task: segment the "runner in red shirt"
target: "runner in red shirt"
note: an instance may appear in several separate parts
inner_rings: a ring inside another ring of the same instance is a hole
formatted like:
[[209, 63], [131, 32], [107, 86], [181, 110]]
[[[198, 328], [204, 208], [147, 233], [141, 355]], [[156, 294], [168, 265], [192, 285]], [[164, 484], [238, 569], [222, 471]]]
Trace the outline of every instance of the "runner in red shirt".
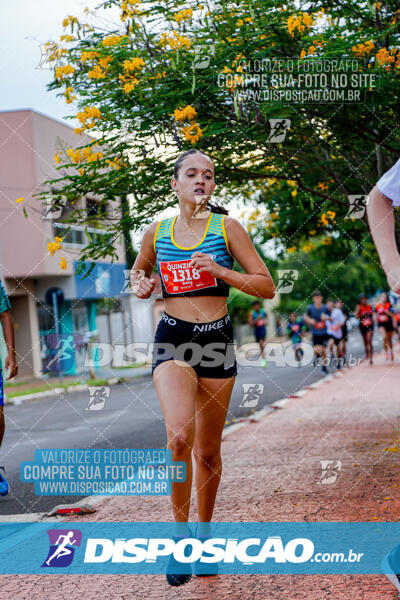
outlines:
[[394, 361], [392, 342], [392, 338], [394, 330], [393, 320], [394, 314], [387, 293], [383, 292], [380, 297], [380, 302], [376, 304], [375, 308], [376, 320], [381, 333], [387, 361], [389, 358], [389, 351], [390, 353], [390, 359]]
[[356, 318], [359, 319], [359, 328], [364, 342], [366, 357], [367, 360], [369, 358], [370, 364], [373, 364], [373, 350], [372, 339], [374, 332], [374, 328], [373, 311], [372, 307], [368, 302], [367, 298], [364, 294], [359, 297], [359, 302], [356, 308], [355, 313]]

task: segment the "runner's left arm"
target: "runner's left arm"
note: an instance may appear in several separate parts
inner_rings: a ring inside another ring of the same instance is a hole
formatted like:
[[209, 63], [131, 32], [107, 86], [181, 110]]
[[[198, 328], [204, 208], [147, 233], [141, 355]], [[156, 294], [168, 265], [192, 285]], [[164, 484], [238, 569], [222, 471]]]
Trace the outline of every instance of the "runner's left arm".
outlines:
[[256, 249], [245, 228], [234, 218], [227, 216], [225, 219], [225, 228], [229, 247], [232, 255], [246, 272], [242, 273], [221, 266], [219, 277], [231, 285], [247, 294], [263, 298], [272, 299], [276, 292], [276, 288], [270, 273]]

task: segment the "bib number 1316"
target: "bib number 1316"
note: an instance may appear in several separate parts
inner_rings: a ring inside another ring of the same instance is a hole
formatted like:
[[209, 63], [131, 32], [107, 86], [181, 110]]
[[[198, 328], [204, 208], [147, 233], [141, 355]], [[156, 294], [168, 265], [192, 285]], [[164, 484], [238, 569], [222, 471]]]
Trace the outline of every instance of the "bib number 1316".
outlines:
[[206, 287], [214, 287], [217, 285], [216, 278], [206, 271], [199, 272], [196, 268], [190, 266], [191, 258], [184, 261], [160, 261], [160, 266], [161, 276], [164, 282], [167, 293], [177, 293], [196, 290]]

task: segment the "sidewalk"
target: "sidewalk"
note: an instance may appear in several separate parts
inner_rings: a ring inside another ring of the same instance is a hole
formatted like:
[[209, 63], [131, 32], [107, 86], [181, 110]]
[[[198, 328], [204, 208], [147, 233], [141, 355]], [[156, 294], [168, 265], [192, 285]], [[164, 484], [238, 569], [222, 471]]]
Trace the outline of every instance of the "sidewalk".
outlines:
[[[253, 423], [249, 423], [227, 435], [222, 444], [223, 471], [213, 518], [218, 521], [400, 521], [400, 460], [400, 406], [398, 399], [400, 363], [385, 363], [384, 355], [375, 355], [375, 364], [372, 368], [364, 362], [358, 367], [345, 370], [343, 376], [336, 377], [298, 398], [293, 398], [281, 408]], [[77, 599], [84, 595], [87, 600], [101, 598], [138, 600], [146, 596], [147, 600], [178, 598], [182, 600], [224, 599], [263, 600], [389, 600], [398, 598], [396, 590], [384, 575], [227, 575], [205, 578], [194, 577], [185, 585], [176, 589], [168, 586], [164, 575], [108, 575], [104, 577], [88, 575], [9, 576], [3, 579], [2, 589], [12, 597], [33, 600], [57, 598]], [[169, 497], [113, 497], [96, 504], [97, 513], [81, 517], [67, 517], [69, 521], [172, 521]], [[322, 485], [320, 460], [334, 460], [342, 463], [335, 483]], [[194, 484], [189, 520], [197, 520]]]

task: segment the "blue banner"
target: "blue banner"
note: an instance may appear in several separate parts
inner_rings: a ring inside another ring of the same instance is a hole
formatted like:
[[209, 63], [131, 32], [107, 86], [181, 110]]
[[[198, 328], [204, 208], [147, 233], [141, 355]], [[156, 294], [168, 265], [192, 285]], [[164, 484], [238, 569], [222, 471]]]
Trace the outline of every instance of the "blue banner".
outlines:
[[49, 496], [72, 495], [170, 495], [172, 491], [172, 482], [186, 481], [186, 463], [182, 461], [173, 461], [171, 449], [78, 449], [39, 449], [35, 451], [35, 460], [20, 462], [20, 475], [21, 481], [34, 484], [35, 494]]
[[[81, 522], [0, 523], [0, 574], [61, 574], [164, 574], [170, 555], [183, 564], [200, 561], [202, 565], [218, 565], [218, 574], [380, 574], [384, 572], [400, 572], [399, 550], [400, 523], [380, 522], [312, 522], [218, 522], [212, 523], [209, 539], [189, 537], [174, 541], [175, 524], [160, 522]], [[189, 523], [190, 533], [194, 536], [196, 523]]]
[[[126, 269], [126, 264], [96, 263], [93, 269], [88, 276], [84, 278], [85, 273], [87, 273], [91, 264], [89, 261], [86, 261], [87, 268], [84, 274], [75, 274], [76, 297], [84, 300], [89, 299], [109, 297], [116, 297], [121, 294], [125, 284], [125, 280], [124, 269]], [[77, 269], [78, 261], [74, 261], [74, 269]]]

